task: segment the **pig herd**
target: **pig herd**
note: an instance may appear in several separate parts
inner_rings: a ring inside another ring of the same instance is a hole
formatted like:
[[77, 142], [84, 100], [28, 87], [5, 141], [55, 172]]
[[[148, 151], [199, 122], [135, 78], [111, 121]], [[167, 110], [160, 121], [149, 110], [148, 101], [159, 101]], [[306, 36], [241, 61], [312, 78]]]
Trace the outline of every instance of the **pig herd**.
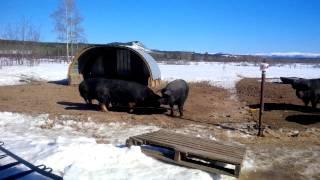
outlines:
[[92, 104], [92, 100], [97, 100], [102, 111], [106, 111], [110, 110], [113, 106], [117, 107], [122, 106], [128, 107], [130, 113], [134, 112], [135, 108], [138, 107], [159, 108], [161, 104], [165, 105], [169, 105], [171, 110], [170, 115], [173, 116], [175, 111], [173, 111], [174, 105], [177, 105], [179, 110], [180, 116], [183, 116], [183, 107], [186, 100], [188, 96], [189, 89], [188, 85], [185, 81], [181, 79], [175, 80], [169, 83], [165, 88], [161, 89], [161, 96], [153, 92], [149, 87], [135, 82], [115, 79], [93, 78], [91, 79], [87, 79], [83, 81], [79, 84], [79, 91], [81, 96], [87, 104]]
[[[177, 106], [181, 117], [183, 114], [183, 108], [189, 92], [189, 85], [182, 79], [175, 80], [167, 84], [167, 86], [160, 90], [161, 95], [156, 94], [153, 90], [146, 86], [135, 82], [115, 79], [92, 78], [82, 81], [79, 85], [79, 91], [81, 96], [87, 104], [92, 104], [92, 100], [97, 100], [102, 111], [109, 111], [113, 106], [118, 107], [125, 106], [123, 107], [128, 107], [130, 113], [134, 112], [135, 108], [139, 107], [158, 108], [162, 105], [169, 105], [170, 109], [170, 115], [174, 117], [174, 106]], [[281, 77], [282, 82], [286, 84], [291, 84], [296, 91], [297, 97], [301, 99], [307, 107], [310, 102], [313, 108], [316, 108], [318, 103], [320, 102], [320, 79], [315, 79], [291, 78]]]

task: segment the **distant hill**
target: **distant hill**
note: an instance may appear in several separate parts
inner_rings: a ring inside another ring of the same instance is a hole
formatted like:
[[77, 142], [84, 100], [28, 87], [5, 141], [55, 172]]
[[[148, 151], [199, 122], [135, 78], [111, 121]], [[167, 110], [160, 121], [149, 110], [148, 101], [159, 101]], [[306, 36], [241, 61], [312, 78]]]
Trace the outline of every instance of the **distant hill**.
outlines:
[[[252, 55], [237, 55], [225, 53], [217, 53], [213, 54], [207, 53], [201, 53], [185, 51], [168, 51], [153, 49], [149, 49], [142, 43], [138, 41], [133, 41], [131, 42], [113, 42], [107, 44], [117, 45], [121, 45], [130, 47], [148, 52], [151, 55], [158, 61], [203, 61], [226, 62], [250, 62], [259, 63], [263, 61], [267, 61], [271, 63], [294, 63], [292, 62], [301, 63], [320, 63], [320, 55], [314, 54], [301, 54], [294, 53], [289, 54], [281, 53], [261, 54], [263, 53]], [[0, 40], [0, 57], [7, 56], [13, 56], [22, 55], [27, 57], [38, 58], [51, 58], [65, 56], [65, 43], [45, 42], [28, 42], [5, 40]], [[74, 53], [78, 52], [82, 49], [89, 46], [96, 45], [102, 45], [100, 44], [85, 44], [84, 43], [75, 45], [73, 49]]]
[[[62, 43], [50, 42], [37, 42], [25, 41], [5, 40], [0, 40], [0, 56], [11, 57], [22, 56], [26, 57], [39, 58], [49, 58], [56, 57], [65, 56], [66, 52], [65, 48], [66, 44]], [[89, 44], [85, 44], [81, 43], [81, 44], [74, 45], [73, 49], [74, 53], [80, 50], [90, 45]]]
[[320, 53], [309, 53], [293, 52], [276, 52], [274, 53], [261, 53], [255, 54], [258, 56], [274, 58], [292, 59], [319, 59], [320, 57]]

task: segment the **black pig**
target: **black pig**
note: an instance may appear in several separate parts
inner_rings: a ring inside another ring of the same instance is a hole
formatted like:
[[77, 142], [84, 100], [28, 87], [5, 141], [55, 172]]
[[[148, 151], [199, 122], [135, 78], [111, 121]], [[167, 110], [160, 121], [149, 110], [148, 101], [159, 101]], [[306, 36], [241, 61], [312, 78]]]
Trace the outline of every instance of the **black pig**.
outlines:
[[106, 109], [114, 105], [127, 106], [129, 107], [130, 112], [133, 112], [134, 107], [138, 106], [147, 107], [159, 107], [160, 105], [159, 101], [160, 97], [156, 94], [148, 87], [135, 82], [113, 79], [109, 79], [96, 78], [84, 80], [79, 86], [80, 95], [82, 96], [87, 103], [91, 103], [91, 100], [94, 99], [98, 100], [101, 107], [102, 111], [106, 111]]
[[81, 96], [85, 101], [88, 104], [92, 104], [92, 100], [94, 100], [94, 99], [98, 101], [102, 111], [107, 111], [107, 106], [108, 108], [111, 106], [110, 93], [109, 89], [110, 85], [110, 83], [104, 79], [100, 78], [94, 78], [90, 79], [87, 79], [83, 81], [79, 84], [79, 91]]
[[310, 101], [312, 106], [315, 109], [320, 100], [320, 79], [314, 79], [294, 78], [281, 78], [282, 81], [287, 84], [291, 84], [294, 90], [295, 88], [297, 97], [301, 99], [304, 103], [307, 107]]
[[160, 103], [165, 105], [169, 105], [171, 109], [171, 111], [170, 115], [173, 116], [174, 114], [173, 109], [174, 105], [177, 105], [180, 113], [180, 116], [183, 116], [183, 107], [186, 100], [188, 96], [189, 88], [187, 82], [181, 79], [179, 79], [171, 82], [164, 88], [161, 90], [162, 98], [160, 99]]
[[320, 102], [320, 89], [315, 89], [317, 90], [296, 90], [296, 94], [298, 98], [302, 99], [303, 103], [304, 101], [305, 106], [308, 106], [309, 102], [311, 102], [311, 106], [314, 108], [316, 108], [318, 103]]
[[294, 89], [299, 90], [313, 90], [320, 89], [320, 79], [305, 79], [299, 78], [301, 79], [294, 80], [291, 84]]

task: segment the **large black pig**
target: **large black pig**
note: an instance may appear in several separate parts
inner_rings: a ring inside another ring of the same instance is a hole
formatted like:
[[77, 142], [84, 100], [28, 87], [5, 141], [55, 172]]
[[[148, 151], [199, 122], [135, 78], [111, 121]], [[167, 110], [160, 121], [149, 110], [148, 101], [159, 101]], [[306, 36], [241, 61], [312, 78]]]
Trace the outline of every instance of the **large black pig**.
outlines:
[[320, 89], [320, 79], [305, 79], [301, 78], [296, 80], [295, 80], [291, 83], [293, 88], [297, 90], [313, 90]]
[[85, 101], [88, 104], [92, 104], [92, 100], [94, 100], [94, 99], [98, 101], [102, 111], [107, 111], [107, 107], [109, 108], [111, 104], [110, 91], [109, 93], [110, 82], [106, 81], [105, 79], [99, 78], [94, 78], [90, 79], [87, 79], [82, 81], [79, 85], [79, 91], [81, 96]]
[[171, 109], [171, 111], [170, 115], [173, 116], [174, 114], [173, 109], [175, 104], [176, 106], [177, 104], [180, 114], [180, 116], [183, 116], [183, 107], [186, 100], [188, 96], [189, 88], [187, 82], [181, 79], [177, 79], [169, 83], [166, 87], [161, 90], [162, 98], [160, 99], [160, 103], [165, 105], [169, 105]]
[[293, 81], [292, 86], [295, 90], [296, 88], [296, 94], [298, 98], [302, 99], [306, 107], [307, 105], [308, 107], [309, 102], [311, 102], [311, 106], [314, 108], [316, 108], [320, 100], [320, 79], [300, 79]]
[[[284, 78], [285, 80], [287, 79], [291, 80], [287, 82], [287, 84], [291, 84], [294, 89], [296, 90], [296, 94], [298, 98], [302, 99], [303, 103], [304, 101], [305, 106], [309, 106], [308, 105], [310, 101], [312, 106], [315, 109], [320, 100], [320, 79], [314, 79], [294, 78]], [[283, 81], [283, 77], [281, 80]]]
[[309, 102], [311, 102], [311, 106], [314, 108], [316, 108], [318, 103], [320, 102], [320, 89], [315, 89], [317, 90], [296, 90], [296, 94], [298, 98], [299, 98], [304, 102], [305, 106], [308, 106]]
[[92, 99], [98, 100], [102, 111], [106, 111], [111, 105], [115, 105], [128, 106], [131, 113], [136, 106], [149, 107], [160, 107], [159, 98], [161, 97], [154, 93], [151, 89], [144, 85], [135, 82], [120, 80], [112, 79], [108, 79], [96, 78], [94, 79], [88, 79], [83, 81], [79, 86], [80, 95], [82, 96], [87, 103], [90, 103]]

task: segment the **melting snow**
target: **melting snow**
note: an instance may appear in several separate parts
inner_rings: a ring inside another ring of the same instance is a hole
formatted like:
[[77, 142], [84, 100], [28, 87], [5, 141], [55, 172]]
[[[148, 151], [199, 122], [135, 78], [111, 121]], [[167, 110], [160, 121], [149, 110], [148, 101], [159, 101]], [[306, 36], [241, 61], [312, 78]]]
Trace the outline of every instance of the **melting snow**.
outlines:
[[[66, 179], [222, 179], [227, 179], [232, 177], [212, 175], [199, 170], [189, 169], [160, 162], [144, 155], [139, 147], [127, 148], [123, 146], [125, 139], [131, 136], [160, 129], [154, 126], [134, 126], [122, 123], [97, 124], [92, 121], [80, 122], [72, 120], [49, 119], [47, 115], [31, 116], [8, 112], [0, 112], [0, 141], [5, 141], [5, 146], [13, 152], [34, 164], [45, 164], [53, 168], [55, 173], [61, 175]], [[203, 62], [199, 63], [191, 63], [187, 65], [171, 65], [159, 63], [163, 80], [171, 80], [180, 78], [190, 81], [209, 81], [213, 84], [232, 89], [237, 81], [244, 77], [260, 77], [261, 73], [258, 66], [250, 63], [232, 63]], [[315, 177], [319, 168], [319, 153], [319, 147], [298, 151], [302, 153], [297, 155], [286, 150], [287, 155], [276, 156], [272, 148], [267, 152], [259, 152], [249, 151], [243, 165], [243, 172], [252, 172], [262, 168], [272, 168], [272, 162], [268, 161], [270, 154], [276, 158], [278, 162], [285, 162], [291, 159], [300, 169], [298, 173]], [[30, 67], [26, 66], [7, 66], [0, 68], [0, 85], [7, 85], [22, 84], [24, 80], [29, 79], [55, 81], [67, 78], [68, 64], [58, 64], [44, 63], [37, 66]], [[291, 64], [280, 66], [271, 66], [267, 72], [267, 78], [278, 78], [282, 76], [295, 76], [307, 78], [320, 78], [319, 68], [304, 64]], [[303, 168], [301, 163], [309, 164], [305, 162], [299, 163], [300, 159], [294, 159], [296, 155], [309, 156], [316, 161]], [[97, 138], [102, 140], [105, 144], [96, 143]], [[209, 139], [217, 139], [210, 134]], [[275, 153], [280, 153], [284, 149], [280, 149]]]

